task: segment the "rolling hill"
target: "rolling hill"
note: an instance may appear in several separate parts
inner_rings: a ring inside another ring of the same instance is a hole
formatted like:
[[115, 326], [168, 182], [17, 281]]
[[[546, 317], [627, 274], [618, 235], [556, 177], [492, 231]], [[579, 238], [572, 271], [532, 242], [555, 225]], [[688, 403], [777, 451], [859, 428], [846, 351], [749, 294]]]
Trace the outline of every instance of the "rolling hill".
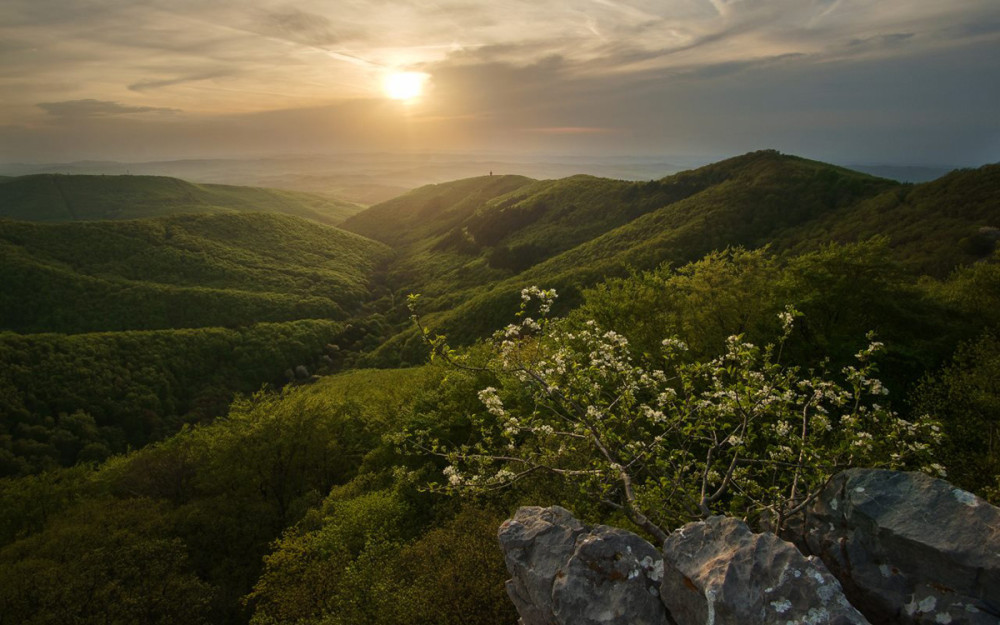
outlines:
[[134, 219], [193, 213], [270, 212], [294, 215], [334, 226], [364, 207], [321, 194], [260, 188], [210, 184], [197, 184], [174, 178], [155, 176], [130, 176], [36, 174], [0, 180], [0, 218], [50, 222]]
[[[397, 252], [387, 271], [389, 288], [425, 294], [424, 307], [429, 319], [459, 341], [468, 342], [502, 325], [516, 307], [518, 290], [532, 284], [559, 288], [565, 310], [577, 302], [581, 288], [633, 270], [693, 261], [713, 250], [740, 245], [803, 252], [833, 241], [847, 242], [885, 235], [896, 256], [913, 271], [942, 277], [955, 267], [985, 257], [992, 249], [991, 229], [997, 226], [997, 165], [957, 173], [920, 185], [902, 184], [827, 164], [763, 150], [650, 182], [617, 181], [580, 176], [551, 181], [510, 180], [511, 191], [501, 193], [504, 182], [484, 177], [418, 189], [391, 202], [372, 207], [344, 222], [343, 227], [387, 243]], [[395, 355], [401, 344], [415, 345], [411, 329], [385, 346]], [[449, 204], [453, 192], [460, 199]]]
[[[16, 354], [68, 350], [67, 363], [88, 362], [76, 349], [89, 343], [42, 332], [95, 336], [93, 344], [118, 343], [117, 333], [128, 331], [210, 332], [183, 336], [184, 351], [193, 352], [215, 327], [239, 332], [263, 322], [290, 324], [299, 320], [350, 321], [349, 325], [324, 327], [322, 336], [299, 329], [276, 331], [276, 347], [320, 354], [336, 343], [339, 367], [360, 362], [394, 367], [421, 361], [425, 347], [408, 320], [403, 294], [421, 292], [424, 321], [457, 344], [470, 343], [512, 320], [520, 289], [531, 284], [559, 289], [558, 311], [566, 312], [581, 302], [583, 291], [610, 278], [664, 265], [679, 266], [729, 246], [769, 247], [774, 254], [800, 255], [834, 242], [849, 243], [881, 235], [912, 281], [922, 274], [943, 279], [955, 268], [990, 256], [1000, 235], [1000, 165], [957, 171], [927, 184], [903, 184], [772, 151], [763, 150], [645, 183], [582, 176], [539, 181], [520, 176], [484, 176], [422, 187], [348, 217], [340, 230], [290, 214], [223, 211], [217, 214], [177, 215], [131, 220], [42, 223], [0, 219], [0, 327]], [[217, 187], [149, 177], [28, 176], [0, 182], [0, 196], [12, 185], [41, 206], [68, 181], [77, 186], [74, 197], [88, 197], [88, 215], [101, 214], [100, 197], [114, 187], [120, 202], [132, 191], [166, 199], [181, 188], [194, 193]], [[108, 350], [108, 364], [78, 366], [114, 370], [117, 362], [150, 350], [143, 341], [131, 341], [123, 354]], [[95, 399], [82, 399], [41, 410], [56, 419], [60, 410], [102, 411]], [[240, 197], [273, 198], [266, 190], [229, 188], [234, 205]], [[17, 389], [25, 386], [14, 382], [7, 391], [21, 411], [36, 414]], [[72, 377], [51, 386], [56, 395], [74, 397]], [[261, 369], [247, 378], [257, 382], [274, 381], [274, 371]], [[159, 414], [178, 400], [163, 400], [154, 411]], [[150, 363], [161, 372], [175, 357]], [[175, 398], [175, 391], [148, 391], [142, 391]], [[107, 428], [125, 417], [100, 421]], [[31, 370], [22, 357], [19, 372]], [[295, 363], [281, 358], [281, 370]]]
[[342, 319], [369, 299], [369, 278], [388, 251], [382, 244], [331, 227], [288, 215], [259, 213], [231, 214], [187, 215], [144, 220], [46, 224], [0, 220], [0, 281], [5, 285], [0, 295], [0, 329], [22, 332], [83, 332], [243, 325], [257, 322], [317, 318]]

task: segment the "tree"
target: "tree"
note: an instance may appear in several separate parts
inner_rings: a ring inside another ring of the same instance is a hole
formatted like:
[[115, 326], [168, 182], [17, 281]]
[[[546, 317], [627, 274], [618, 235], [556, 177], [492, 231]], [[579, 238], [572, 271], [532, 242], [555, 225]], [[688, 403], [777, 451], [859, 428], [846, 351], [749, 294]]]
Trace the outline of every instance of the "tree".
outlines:
[[918, 409], [930, 411], [939, 416], [947, 436], [943, 450], [944, 458], [948, 462], [950, 477], [957, 485], [982, 495], [995, 503], [1000, 501], [1000, 337], [994, 332], [987, 332], [977, 339], [960, 345], [950, 363], [938, 372], [926, 376], [914, 395]]
[[[413, 316], [435, 355], [458, 367], [490, 372], [496, 383], [478, 392], [485, 410], [470, 416], [475, 434], [471, 441], [457, 445], [442, 442], [418, 431], [410, 437], [419, 449], [448, 458], [441, 489], [486, 491], [506, 488], [536, 473], [551, 473], [579, 483], [586, 493], [622, 511], [637, 525], [661, 541], [669, 528], [689, 519], [725, 512], [745, 517], [769, 516], [777, 530], [809, 503], [835, 472], [849, 466], [882, 464], [894, 467], [915, 463], [930, 471], [944, 471], [931, 461], [931, 446], [939, 437], [939, 427], [927, 417], [908, 423], [883, 404], [887, 391], [876, 377], [874, 357], [883, 347], [869, 334], [869, 345], [857, 354], [858, 365], [843, 368], [837, 381], [822, 367], [807, 370], [781, 363], [781, 350], [792, 335], [798, 311], [790, 307], [779, 314], [782, 331], [775, 342], [760, 348], [737, 335], [728, 337], [722, 355], [701, 361], [687, 356], [687, 345], [675, 338], [663, 339], [659, 358], [632, 357], [626, 338], [591, 321], [576, 326], [547, 318], [557, 293], [533, 287], [524, 290], [517, 322], [494, 334], [484, 361], [476, 363], [448, 348], [445, 337], [432, 335]], [[538, 320], [527, 315], [537, 301]]]
[[84, 502], [57, 518], [42, 531], [0, 549], [0, 610], [5, 622], [32, 624], [67, 623], [124, 625], [128, 624], [203, 623], [211, 621], [210, 605], [215, 589], [197, 577], [189, 560], [186, 545], [174, 535], [161, 504], [147, 499], [114, 500], [95, 499]]

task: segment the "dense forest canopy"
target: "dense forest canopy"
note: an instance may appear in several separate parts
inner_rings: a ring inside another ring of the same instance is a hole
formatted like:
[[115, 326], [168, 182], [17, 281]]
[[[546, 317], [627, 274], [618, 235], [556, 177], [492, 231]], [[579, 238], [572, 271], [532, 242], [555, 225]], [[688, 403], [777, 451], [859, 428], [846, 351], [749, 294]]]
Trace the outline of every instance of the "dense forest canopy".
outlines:
[[[937, 427], [917, 461], [900, 456], [901, 466], [945, 471], [953, 483], [1000, 502], [1000, 394], [997, 351], [1000, 311], [1000, 165], [954, 172], [930, 183], [902, 184], [766, 150], [645, 183], [579, 176], [541, 181], [515, 176], [489, 176], [424, 187], [356, 214], [337, 229], [286, 211], [160, 216], [150, 219], [49, 224], [0, 219], [0, 476], [0, 609], [5, 622], [413, 624], [501, 624], [516, 618], [503, 590], [504, 568], [494, 540], [496, 527], [518, 504], [562, 504], [589, 521], [611, 522], [642, 531], [628, 511], [604, 504], [551, 472], [533, 472], [506, 487], [455, 498], [438, 493], [456, 485], [455, 451], [490, 444], [501, 413], [531, 427], [534, 438], [507, 431], [513, 453], [545, 452], [546, 423], [530, 421], [541, 401], [514, 373], [494, 366], [505, 358], [547, 354], [536, 309], [517, 315], [525, 287], [555, 288], [553, 336], [571, 343], [599, 326], [601, 341], [614, 341], [615, 359], [582, 368], [636, 363], [649, 375], [663, 366], [663, 345], [685, 345], [669, 366], [688, 374], [693, 398], [709, 383], [694, 373], [746, 344], [744, 362], [772, 363], [849, 388], [859, 352], [869, 359], [863, 380], [879, 379], [873, 411]], [[138, 185], [178, 185], [141, 177], [109, 178], [82, 184], [77, 205], [103, 220], [102, 209], [124, 216]], [[0, 180], [0, 208], [18, 220], [50, 201], [54, 180]], [[750, 510], [746, 500], [780, 484], [746, 472], [739, 487], [710, 502], [716, 511]], [[638, 442], [626, 410], [608, 432], [624, 445]], [[836, 413], [830, 431], [848, 433], [859, 413]], [[633, 407], [658, 423], [657, 406], [637, 395]], [[674, 509], [657, 520], [668, 529], [688, 514]], [[99, 201], [117, 181], [125, 184], [116, 201]], [[415, 293], [419, 327], [411, 321], [407, 295]], [[833, 437], [823, 452], [850, 456]], [[770, 436], [781, 437], [783, 416], [776, 412]], [[655, 484], [647, 480], [637, 491], [655, 500]], [[558, 462], [587, 461], [568, 448]]]

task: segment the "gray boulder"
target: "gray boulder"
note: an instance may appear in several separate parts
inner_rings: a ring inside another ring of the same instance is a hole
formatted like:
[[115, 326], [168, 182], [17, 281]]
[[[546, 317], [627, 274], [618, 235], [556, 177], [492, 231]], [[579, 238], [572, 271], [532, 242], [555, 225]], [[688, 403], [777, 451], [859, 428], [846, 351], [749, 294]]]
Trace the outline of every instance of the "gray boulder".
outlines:
[[1000, 621], [1000, 510], [972, 494], [924, 474], [854, 468], [837, 475], [812, 505], [796, 540], [804, 551], [818, 555], [841, 581], [850, 600], [875, 623], [997, 625]]
[[512, 577], [506, 584], [507, 591], [525, 625], [549, 625], [556, 623], [552, 603], [552, 586], [574, 552], [577, 537], [585, 532], [585, 527], [566, 510], [558, 506], [548, 508], [534, 507], [521, 507], [513, 518], [504, 522], [499, 529], [498, 536], [508, 570]]
[[657, 594], [662, 574], [662, 559], [658, 550], [633, 533], [605, 526], [586, 527], [560, 506], [547, 508], [523, 507], [499, 529], [499, 538], [512, 579], [507, 582], [507, 590], [525, 625], [667, 625], [667, 614]]
[[682, 625], [753, 625], [794, 623], [808, 625], [865, 625], [869, 622], [847, 601], [838, 582], [818, 559], [805, 557], [791, 544], [770, 533], [755, 534], [739, 519], [717, 516], [689, 524], [670, 534], [664, 544], [664, 576], [661, 592], [663, 602], [675, 620]]

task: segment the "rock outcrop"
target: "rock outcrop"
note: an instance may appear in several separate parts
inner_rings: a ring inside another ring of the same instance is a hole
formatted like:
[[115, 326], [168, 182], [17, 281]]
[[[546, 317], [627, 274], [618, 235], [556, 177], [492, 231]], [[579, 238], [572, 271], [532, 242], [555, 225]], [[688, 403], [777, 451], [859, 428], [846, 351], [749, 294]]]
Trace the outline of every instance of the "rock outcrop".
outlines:
[[923, 474], [876, 470], [850, 469], [835, 477], [810, 509], [797, 541], [803, 550], [819, 556], [843, 584], [848, 597], [873, 623], [997, 625], [1000, 621], [1000, 510], [970, 493]]
[[555, 506], [550, 508], [524, 507], [501, 526], [498, 535], [512, 579], [507, 582], [507, 589], [524, 625], [668, 625], [666, 610], [659, 599], [659, 588], [662, 575], [662, 557], [657, 549], [633, 533], [606, 526], [586, 527], [563, 508]]
[[789, 532], [795, 546], [772, 533], [754, 533], [739, 519], [714, 517], [684, 526], [668, 536], [662, 553], [635, 534], [606, 526], [587, 527], [562, 508], [523, 507], [499, 529], [500, 541], [512, 579], [506, 585], [524, 625], [866, 625], [1000, 625], [1000, 509], [971, 494], [923, 474], [856, 469], [836, 475], [808, 510], [802, 525]]
[[673, 532], [664, 544], [664, 577], [661, 591], [662, 601], [679, 624], [754, 625], [795, 623], [806, 625], [867, 625], [868, 621], [847, 601], [837, 580], [818, 559], [805, 557], [791, 544], [770, 533], [753, 533], [744, 522], [733, 518], [715, 516], [699, 522], [689, 524]]

